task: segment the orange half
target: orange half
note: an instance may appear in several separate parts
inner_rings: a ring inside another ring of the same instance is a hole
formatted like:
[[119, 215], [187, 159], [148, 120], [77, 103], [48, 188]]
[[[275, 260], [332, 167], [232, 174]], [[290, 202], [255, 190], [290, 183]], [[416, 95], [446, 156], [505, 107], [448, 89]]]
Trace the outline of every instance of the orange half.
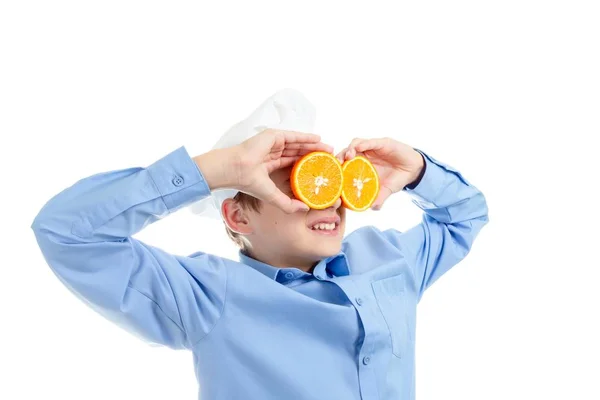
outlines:
[[297, 199], [301, 200], [310, 207], [314, 209], [324, 209], [333, 205], [341, 195], [343, 174], [342, 173], [342, 166], [337, 158], [328, 152], [316, 151], [307, 154], [297, 161], [292, 170], [290, 182], [292, 190]]
[[343, 173], [343, 181], [341, 197], [345, 207], [354, 211], [364, 211], [370, 208], [378, 196], [380, 187], [378, 174], [372, 163], [366, 158], [362, 156], [357, 156], [352, 159], [345, 161], [342, 167]]

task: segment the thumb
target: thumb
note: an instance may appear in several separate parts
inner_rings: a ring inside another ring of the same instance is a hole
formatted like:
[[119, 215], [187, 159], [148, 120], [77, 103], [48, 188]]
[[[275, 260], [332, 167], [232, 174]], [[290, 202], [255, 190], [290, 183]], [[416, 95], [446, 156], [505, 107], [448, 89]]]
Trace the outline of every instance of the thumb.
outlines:
[[268, 184], [270, 193], [265, 200], [266, 202], [275, 206], [279, 208], [286, 213], [290, 214], [299, 211], [309, 211], [309, 206], [299, 200], [291, 198], [280, 190], [272, 181]]
[[373, 204], [372, 203], [371, 209], [375, 210], [379, 210], [390, 195], [394, 193], [389, 187], [383, 184], [380, 186], [380, 190], [376, 199]]

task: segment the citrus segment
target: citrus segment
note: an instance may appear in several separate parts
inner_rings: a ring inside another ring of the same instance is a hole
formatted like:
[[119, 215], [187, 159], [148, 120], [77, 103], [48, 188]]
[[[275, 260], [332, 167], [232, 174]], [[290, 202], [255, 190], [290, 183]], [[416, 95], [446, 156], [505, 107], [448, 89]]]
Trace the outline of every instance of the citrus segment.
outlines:
[[379, 178], [376, 169], [368, 159], [362, 156], [357, 156], [352, 159], [345, 162], [342, 167], [343, 173], [343, 178], [342, 191], [341, 195], [344, 206], [354, 211], [364, 211], [369, 209], [378, 196], [379, 190]]
[[328, 152], [316, 151], [307, 154], [297, 161], [292, 170], [290, 182], [292, 190], [295, 196], [313, 209], [324, 209], [333, 205], [341, 195], [342, 187], [342, 166], [336, 157]]

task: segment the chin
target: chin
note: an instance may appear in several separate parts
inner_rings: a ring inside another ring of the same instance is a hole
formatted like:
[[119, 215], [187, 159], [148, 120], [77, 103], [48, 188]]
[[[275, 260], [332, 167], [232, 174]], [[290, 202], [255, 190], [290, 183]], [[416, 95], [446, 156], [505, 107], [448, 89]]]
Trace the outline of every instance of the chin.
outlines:
[[304, 241], [306, 248], [306, 254], [312, 254], [315, 259], [323, 259], [337, 254], [341, 251], [343, 239], [344, 225], [342, 224], [336, 224], [335, 229], [306, 229], [306, 236]]
[[323, 241], [319, 243], [315, 243], [315, 246], [309, 250], [314, 253], [320, 259], [325, 258], [336, 255], [341, 251], [341, 247], [342, 241], [341, 240], [337, 241]]

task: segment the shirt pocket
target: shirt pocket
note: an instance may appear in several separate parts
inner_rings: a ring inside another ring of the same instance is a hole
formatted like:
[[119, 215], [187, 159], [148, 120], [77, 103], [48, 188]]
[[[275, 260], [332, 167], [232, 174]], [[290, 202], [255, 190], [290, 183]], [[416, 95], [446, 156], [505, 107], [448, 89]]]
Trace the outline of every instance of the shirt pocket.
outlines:
[[397, 275], [377, 280], [371, 283], [377, 304], [382, 314], [390, 333], [392, 344], [392, 352], [396, 357], [401, 358], [408, 342], [413, 340], [409, 322], [407, 291], [405, 289], [404, 274]]

